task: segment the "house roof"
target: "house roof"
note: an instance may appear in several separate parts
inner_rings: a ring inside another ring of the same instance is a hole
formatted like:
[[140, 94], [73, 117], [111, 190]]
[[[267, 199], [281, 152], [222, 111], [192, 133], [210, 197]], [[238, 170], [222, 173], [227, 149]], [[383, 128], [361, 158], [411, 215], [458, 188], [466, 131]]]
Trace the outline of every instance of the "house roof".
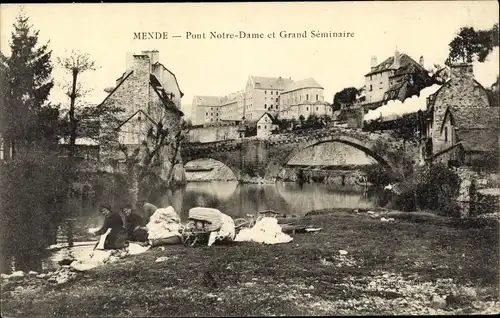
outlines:
[[295, 91], [296, 90], [306, 88], [316, 88], [323, 89], [323, 87], [313, 78], [308, 78], [303, 80], [292, 82], [285, 86], [284, 91], [285, 92]]
[[147, 113], [142, 110], [138, 110], [118, 125], [115, 129], [116, 130], [120, 129], [123, 125], [129, 121], [139, 113], [145, 114], [144, 115], [145, 117], [154, 124], [156, 124], [156, 123]]
[[275, 117], [271, 114], [267, 112], [263, 114], [257, 121], [257, 122], [261, 120], [263, 117], [267, 115], [271, 120], [271, 123], [274, 124], [279, 124], [279, 123]]
[[466, 152], [497, 152], [499, 148], [499, 138], [498, 131], [493, 132], [489, 129], [479, 130], [481, 129], [462, 129], [457, 132], [457, 136], [460, 141], [461, 145]]
[[[293, 82], [291, 79], [287, 79], [279, 77], [268, 77], [250, 76], [256, 87], [261, 89], [283, 89], [288, 85], [289, 85]], [[258, 87], [257, 86], [258, 83]]]
[[113, 89], [106, 97], [98, 106], [98, 107], [104, 103], [105, 102], [106, 102], [109, 97], [112, 96], [115, 91], [126, 81], [133, 72], [132, 69], [131, 71], [127, 71], [129, 72], [125, 75], [123, 76], [122, 74], [122, 79], [118, 85], [116, 85]]
[[[173, 103], [169, 102], [163, 94], [161, 94], [157, 87], [160, 83], [154, 74], [150, 74], [150, 79], [149, 83], [150, 85], [158, 95], [160, 99], [166, 107], [175, 111], [182, 115], [183, 115], [183, 112], [176, 107]], [[130, 75], [135, 71], [131, 70], [124, 76], [122, 76], [123, 78], [106, 97], [97, 107], [98, 107], [106, 102], [110, 96], [112, 96], [116, 91], [130, 76]]]
[[161, 63], [160, 62], [156, 62], [156, 63], [152, 65], [159, 65], [161, 66], [173, 76], [176, 82], [176, 84], [179, 89], [181, 95], [181, 99], [184, 95], [184, 94], [180, 88], [179, 83], [178, 85], [178, 81], [175, 74], [167, 68]]
[[406, 67], [410, 64], [417, 69], [423, 70], [422, 66], [405, 53], [400, 53], [400, 63], [399, 68], [396, 69], [394, 62], [394, 56], [389, 57], [381, 63], [376, 66], [368, 73], [364, 76], [369, 76], [378, 73], [390, 70], [398, 70], [402, 69], [401, 74], [409, 69]]
[[217, 96], [194, 96], [194, 101], [195, 99], [198, 104], [198, 105], [215, 106], [220, 106], [220, 98]]
[[161, 87], [157, 87], [150, 82], [151, 87], [153, 87], [154, 91], [155, 91], [162, 102], [166, 108], [173, 110], [178, 113], [182, 116], [185, 114], [179, 109], [177, 107], [166, 95], [166, 91]]
[[452, 123], [456, 130], [466, 130], [477, 129], [490, 130], [500, 129], [500, 108], [496, 107], [465, 107], [461, 108], [457, 107], [448, 107], [443, 118], [443, 122], [441, 124], [441, 133], [442, 131], [446, 120], [450, 115]]

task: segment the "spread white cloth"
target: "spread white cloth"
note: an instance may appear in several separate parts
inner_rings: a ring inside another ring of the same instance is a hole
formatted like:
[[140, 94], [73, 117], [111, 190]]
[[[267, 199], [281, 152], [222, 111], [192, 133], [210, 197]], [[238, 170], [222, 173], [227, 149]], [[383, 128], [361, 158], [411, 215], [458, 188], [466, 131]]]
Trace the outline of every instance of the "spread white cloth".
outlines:
[[151, 217], [149, 222], [146, 226], [148, 233], [148, 239], [151, 240], [162, 239], [171, 237], [176, 236], [181, 236], [180, 232], [181, 228], [180, 219], [178, 215], [173, 208], [170, 206], [166, 208], [157, 209]]
[[74, 269], [78, 271], [86, 271], [94, 268], [99, 266], [103, 264], [109, 260], [113, 252], [112, 250], [95, 250], [90, 258], [86, 259], [77, 260], [73, 262], [72, 262], [70, 266]]
[[282, 232], [281, 226], [278, 223], [278, 219], [269, 217], [264, 217], [255, 223], [255, 224], [251, 229], [246, 228], [241, 230], [236, 237], [234, 241], [249, 241], [266, 244], [272, 244], [289, 243], [294, 239], [292, 237]]
[[104, 250], [104, 245], [106, 238], [109, 234], [111, 231], [110, 227], [105, 233], [100, 236], [99, 242], [96, 247], [95, 249], [98, 250]]

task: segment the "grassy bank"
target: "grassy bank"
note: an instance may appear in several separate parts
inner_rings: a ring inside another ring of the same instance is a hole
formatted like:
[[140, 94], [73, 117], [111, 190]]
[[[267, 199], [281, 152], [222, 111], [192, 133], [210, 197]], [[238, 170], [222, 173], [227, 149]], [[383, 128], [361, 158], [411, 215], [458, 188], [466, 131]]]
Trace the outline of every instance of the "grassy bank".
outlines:
[[[82, 274], [66, 285], [52, 286], [45, 282], [33, 280], [18, 287], [14, 283], [2, 288], [2, 316], [61, 315], [142, 316], [307, 315], [413, 314], [478, 312], [488, 308], [498, 312], [498, 260], [498, 227], [467, 228], [435, 223], [416, 223], [404, 220], [386, 223], [368, 216], [342, 212], [331, 214], [322, 212], [310, 217], [313, 224], [324, 229], [318, 233], [296, 234], [292, 243], [270, 246], [246, 243], [193, 248], [175, 246], [152, 250], [140, 255], [130, 256], [119, 261]], [[169, 258], [163, 262], [155, 262], [161, 255]], [[339, 250], [346, 250], [348, 255], [340, 255]]]

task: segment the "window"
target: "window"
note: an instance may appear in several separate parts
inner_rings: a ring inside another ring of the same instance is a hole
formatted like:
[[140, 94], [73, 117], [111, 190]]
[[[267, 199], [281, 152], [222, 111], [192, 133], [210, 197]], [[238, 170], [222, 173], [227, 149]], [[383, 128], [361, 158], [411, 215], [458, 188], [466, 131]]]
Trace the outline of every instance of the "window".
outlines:
[[278, 102], [278, 98], [276, 98], [276, 102]]
[[308, 108], [308, 107], [306, 107], [306, 111], [310, 110]]
[[318, 111], [318, 107], [316, 107], [316, 111]]
[[267, 125], [266, 126], [265, 124], [264, 129], [267, 129]]
[[265, 90], [265, 94], [267, 94], [267, 90]]
[[258, 129], [261, 129], [261, 125], [258, 125]]
[[309, 100], [309, 96], [310, 95], [306, 94], [306, 100]]
[[369, 92], [370, 91], [372, 91], [372, 84], [370, 84]]
[[445, 137], [445, 142], [449, 141], [448, 140], [448, 127], [445, 127], [444, 134], [445, 132], [444, 139]]
[[271, 91], [271, 95], [273, 95], [273, 91]]
[[206, 112], [206, 116], [208, 116], [208, 112]]
[[267, 109], [267, 104], [266, 105], [265, 103], [264, 108]]
[[4, 143], [3, 139], [0, 139], [0, 160], [3, 160], [4, 158]]
[[316, 101], [320, 100], [319, 99], [319, 97], [317, 93], [316, 95]]

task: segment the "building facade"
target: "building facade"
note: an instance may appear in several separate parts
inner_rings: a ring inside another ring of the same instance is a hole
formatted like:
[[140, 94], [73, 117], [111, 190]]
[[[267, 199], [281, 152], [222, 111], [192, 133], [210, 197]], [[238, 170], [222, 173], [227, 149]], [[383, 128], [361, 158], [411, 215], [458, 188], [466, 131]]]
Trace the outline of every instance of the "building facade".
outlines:
[[328, 104], [324, 102], [324, 88], [320, 85], [312, 78], [310, 78], [300, 81], [294, 82], [287, 86], [280, 96], [279, 101], [279, 111], [273, 112], [276, 115], [281, 119], [298, 119], [302, 116], [306, 119], [313, 114], [320, 116], [325, 115], [332, 115], [332, 109]]
[[278, 128], [278, 123], [275, 117], [271, 114], [267, 112], [266, 112], [258, 119], [257, 124], [257, 138], [262, 139], [267, 139], [272, 133], [272, 132]]
[[277, 118], [298, 118], [302, 115], [306, 118], [312, 114], [321, 115], [332, 115], [331, 107], [324, 100], [324, 88], [311, 78], [295, 82], [291, 78], [286, 79], [281, 77], [267, 77], [249, 76], [245, 90], [223, 96], [195, 96], [192, 104], [193, 124], [197, 125], [224, 120], [236, 120], [240, 121], [245, 119], [254, 123], [261, 118], [264, 113], [268, 113]]
[[386, 59], [381, 63], [377, 65], [377, 57], [373, 56], [371, 60], [371, 71], [365, 75], [364, 100], [365, 108], [372, 109], [377, 108], [385, 102], [390, 100], [397, 99], [402, 101], [414, 93], [411, 89], [421, 89], [432, 84], [430, 82], [430, 77], [424, 67], [424, 60], [422, 55], [418, 63], [405, 53], [401, 53], [396, 50], [393, 56]]
[[205, 123], [215, 122], [220, 120], [220, 97], [216, 96], [194, 96], [192, 104], [192, 112], [193, 116], [192, 121], [193, 125], [201, 125]]

